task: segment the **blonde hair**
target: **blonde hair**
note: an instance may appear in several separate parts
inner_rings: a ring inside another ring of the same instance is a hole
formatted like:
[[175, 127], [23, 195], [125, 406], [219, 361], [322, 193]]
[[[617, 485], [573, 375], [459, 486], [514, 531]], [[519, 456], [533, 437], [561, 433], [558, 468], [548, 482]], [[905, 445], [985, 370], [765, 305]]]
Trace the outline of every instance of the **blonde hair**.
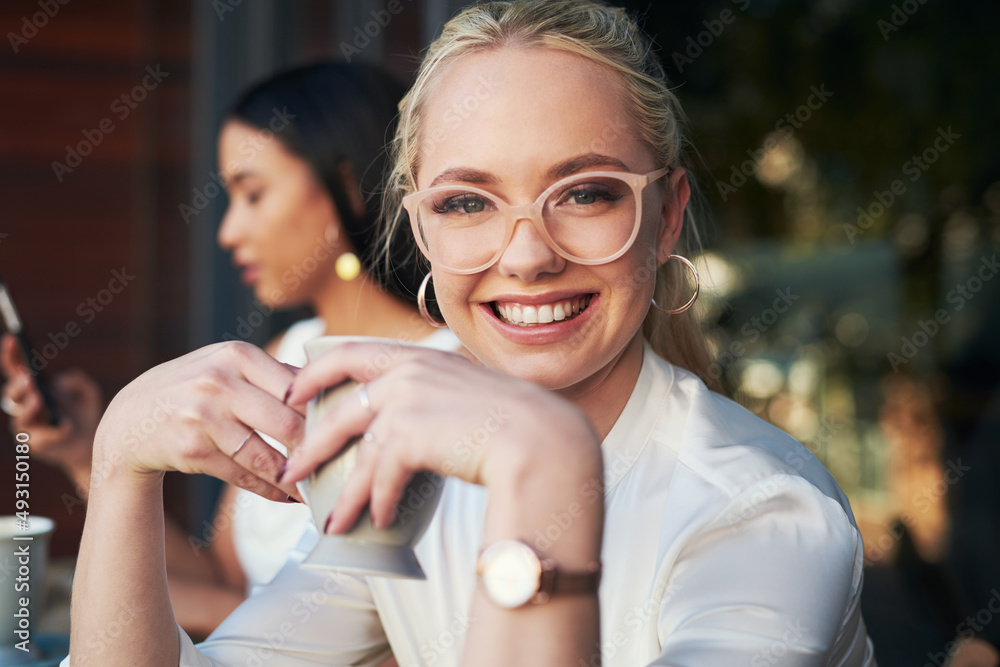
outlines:
[[[685, 131], [685, 117], [676, 97], [667, 85], [665, 72], [648, 39], [623, 9], [609, 7], [590, 0], [514, 0], [507, 2], [487, 2], [468, 7], [446, 24], [440, 37], [431, 44], [421, 64], [412, 87], [400, 103], [400, 116], [392, 145], [391, 170], [388, 177], [382, 207], [386, 221], [383, 240], [387, 262], [399, 242], [396, 238], [401, 223], [407, 219], [401, 205], [403, 195], [416, 189], [422, 111], [435, 83], [449, 64], [462, 55], [513, 46], [541, 46], [574, 53], [602, 65], [618, 75], [622, 83], [628, 125], [651, 150], [659, 166], [681, 167], [688, 144]], [[651, 307], [643, 326], [643, 334], [659, 356], [700, 376], [710, 388], [719, 389], [718, 381], [708, 373], [710, 361], [705, 338], [691, 309], [680, 315], [669, 315]], [[656, 271], [655, 300], [667, 309], [688, 301], [690, 290], [681, 262], [669, 261]], [[702, 249], [693, 211], [686, 209], [683, 231], [675, 252], [682, 255]], [[418, 263], [423, 261], [412, 240], [411, 258]]]

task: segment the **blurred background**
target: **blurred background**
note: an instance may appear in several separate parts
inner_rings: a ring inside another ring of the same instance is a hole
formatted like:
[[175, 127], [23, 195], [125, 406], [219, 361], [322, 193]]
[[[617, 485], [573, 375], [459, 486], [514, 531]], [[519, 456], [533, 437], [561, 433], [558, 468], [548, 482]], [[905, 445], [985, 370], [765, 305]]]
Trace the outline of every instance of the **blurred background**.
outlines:
[[[1000, 5], [963, 0], [737, 0], [672, 2], [622, 2], [640, 16], [691, 119], [707, 232], [699, 258], [704, 291], [697, 307], [717, 355], [713, 370], [742, 404], [795, 436], [826, 464], [849, 495], [866, 543], [865, 615], [882, 665], [929, 665], [965, 627], [1000, 646], [1000, 508], [1000, 326], [1000, 266], [996, 257], [1000, 239], [1000, 49], [992, 46]], [[262, 343], [305, 313], [265, 313], [213, 239], [227, 199], [218, 182], [215, 142], [223, 111], [244, 85], [284, 67], [327, 57], [379, 62], [408, 84], [422, 49], [464, 3], [444, 0], [220, 0], [183, 3], [164, 0], [4, 0], [0, 19], [0, 268], [33, 335], [38, 365], [53, 373], [79, 365], [101, 380], [107, 399], [143, 370], [205, 344], [233, 337]], [[33, 513], [55, 518], [54, 555], [73, 556], [85, 513], [70, 483], [39, 464], [32, 469]], [[207, 480], [174, 478], [167, 484], [168, 510], [196, 535], [206, 530], [217, 488]], [[13, 441], [5, 428], [0, 442], [0, 477], [13, 479]], [[13, 494], [4, 494], [2, 514], [13, 513]]]

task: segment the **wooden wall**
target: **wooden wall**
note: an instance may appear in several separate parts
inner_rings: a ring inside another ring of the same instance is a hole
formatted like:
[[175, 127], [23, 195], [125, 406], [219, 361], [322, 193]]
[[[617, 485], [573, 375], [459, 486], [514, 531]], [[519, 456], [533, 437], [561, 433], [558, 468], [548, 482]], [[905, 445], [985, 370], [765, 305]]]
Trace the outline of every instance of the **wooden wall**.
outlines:
[[[66, 344], [48, 363], [50, 373], [77, 366], [94, 375], [109, 397], [140, 372], [187, 349], [187, 230], [177, 205], [188, 198], [190, 39], [190, 4], [165, 0], [105, 0], [69, 1], [7, 0], [0, 5], [0, 237], [0, 267], [39, 349], [55, 337]], [[75, 552], [84, 515], [78, 506], [68, 510], [60, 497], [73, 489], [56, 470], [35, 462], [31, 472], [31, 514], [49, 516], [58, 523], [53, 549], [56, 554]], [[0, 489], [13, 488], [13, 446], [4, 422], [0, 442]], [[53, 166], [54, 161], [67, 165], [67, 146], [88, 152], [70, 172]], [[118, 295], [105, 291], [116, 270], [134, 277]], [[7, 514], [13, 510], [13, 492], [0, 495], [0, 512]], [[58, 335], [76, 324], [79, 334], [70, 338]]]

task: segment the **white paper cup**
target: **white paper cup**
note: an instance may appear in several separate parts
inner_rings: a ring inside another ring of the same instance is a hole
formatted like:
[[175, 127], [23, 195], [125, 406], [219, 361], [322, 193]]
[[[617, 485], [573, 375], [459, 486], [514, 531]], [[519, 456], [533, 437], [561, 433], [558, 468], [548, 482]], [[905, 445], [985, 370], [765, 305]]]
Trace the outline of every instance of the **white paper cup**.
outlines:
[[0, 516], [0, 665], [25, 665], [35, 663], [43, 657], [37, 642], [40, 635], [43, 603], [43, 587], [48, 559], [48, 542], [56, 525], [50, 518], [31, 516], [25, 528], [16, 516]]
[[[434, 473], [422, 472], [414, 475], [397, 506], [396, 518], [390, 526], [380, 530], [374, 529], [367, 505], [353, 527], [344, 534], [333, 536], [321, 535], [319, 543], [302, 564], [304, 568], [337, 570], [366, 575], [424, 579], [425, 575], [416, 558], [413, 549], [428, 527], [440, 498], [444, 478]], [[317, 526], [321, 531], [356, 464], [359, 438], [355, 438], [332, 459], [318, 468], [312, 475], [299, 483], [299, 489], [310, 508]], [[318, 423], [331, 405], [357, 391], [358, 382], [349, 381], [326, 389], [309, 403], [306, 421], [307, 432]], [[305, 345], [307, 358], [312, 361], [336, 346], [346, 342], [376, 342], [397, 343], [388, 339], [351, 336], [328, 336], [312, 340]], [[386, 362], [392, 361], [387, 347]]]

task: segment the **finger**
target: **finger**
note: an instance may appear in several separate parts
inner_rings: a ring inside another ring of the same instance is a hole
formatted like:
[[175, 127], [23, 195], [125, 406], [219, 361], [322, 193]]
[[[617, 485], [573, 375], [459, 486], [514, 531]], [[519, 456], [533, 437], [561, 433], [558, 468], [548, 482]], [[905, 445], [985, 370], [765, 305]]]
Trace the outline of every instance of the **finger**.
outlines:
[[267, 443], [255, 431], [251, 431], [244, 436], [242, 440], [229, 445], [232, 451], [227, 452], [225, 444], [221, 444], [219, 448], [224, 454], [228, 453], [231, 459], [243, 468], [285, 492], [286, 496], [291, 496], [301, 502], [302, 498], [294, 484], [287, 483], [281, 484], [270, 482], [276, 479], [278, 472], [284, 464], [285, 457]]
[[[271, 394], [247, 383], [240, 383], [235, 386], [234, 394], [230, 399], [232, 414], [238, 422], [248, 425], [252, 429], [265, 433], [292, 449], [302, 441], [305, 431], [305, 418], [299, 411], [283, 404]], [[244, 437], [247, 429], [241, 429]]]
[[4, 394], [17, 403], [24, 403], [28, 396], [33, 394], [40, 396], [39, 392], [33, 378], [26, 368], [19, 368], [13, 373], [4, 389]]
[[392, 524], [396, 516], [396, 506], [402, 497], [406, 487], [414, 472], [409, 467], [405, 466], [395, 451], [383, 449], [383, 454], [374, 476], [371, 489], [370, 509], [374, 524], [378, 528], [383, 528]]
[[[355, 465], [334, 508], [324, 527], [326, 534], [338, 534], [347, 530], [354, 526], [370, 498], [371, 485], [380, 454], [378, 444], [372, 439], [362, 439], [352, 446], [357, 448]], [[350, 456], [353, 452], [346, 452], [344, 456]]]
[[217, 451], [206, 458], [204, 472], [212, 475], [224, 481], [257, 494], [265, 498], [279, 502], [287, 502], [289, 494], [284, 490], [263, 479], [239, 464], [221, 451]]
[[10, 377], [20, 369], [27, 370], [26, 365], [23, 360], [16, 336], [5, 332], [0, 340], [0, 368], [5, 376]]
[[222, 345], [220, 352], [235, 362], [248, 382], [281, 401], [295, 376], [293, 372], [283, 364], [277, 361], [260, 348], [247, 343], [232, 342]]
[[302, 403], [312, 398], [323, 388], [333, 386], [347, 379], [352, 379], [362, 382], [370, 382], [402, 362], [417, 356], [436, 353], [429, 349], [392, 342], [351, 342], [339, 345], [306, 366], [296, 377], [288, 402], [292, 404]]
[[378, 410], [378, 383], [369, 383], [365, 388], [369, 401], [368, 406], [363, 405], [360, 399], [360, 387], [349, 391], [341, 399], [330, 406], [318, 424], [314, 425], [298, 447], [292, 451], [281, 481], [296, 482], [306, 477], [321, 464], [333, 457], [350, 439], [365, 432]]

